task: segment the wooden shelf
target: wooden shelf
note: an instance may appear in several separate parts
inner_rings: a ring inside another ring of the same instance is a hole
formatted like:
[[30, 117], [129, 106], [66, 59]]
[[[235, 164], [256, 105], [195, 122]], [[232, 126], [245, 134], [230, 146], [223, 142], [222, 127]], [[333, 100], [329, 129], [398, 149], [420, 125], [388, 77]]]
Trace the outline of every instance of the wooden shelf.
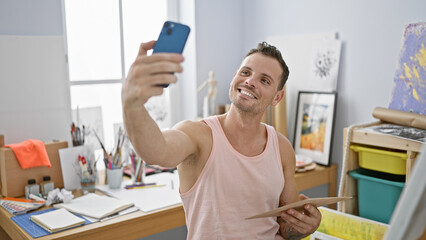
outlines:
[[[405, 139], [390, 135], [369, 131], [362, 128], [355, 128], [353, 131], [349, 140], [349, 145], [354, 144], [358, 144], [367, 145], [373, 147], [378, 147], [398, 150], [406, 152], [408, 157], [406, 163], [406, 181], [408, 181], [412, 167], [418, 154], [422, 150], [423, 144], [418, 142]], [[348, 172], [359, 168], [358, 159], [358, 154], [350, 148], [346, 159], [342, 159], [346, 162], [347, 168], [347, 172], [343, 173], [343, 181], [339, 184], [343, 184], [343, 189], [342, 196], [357, 196], [357, 189], [356, 180], [349, 176]], [[357, 197], [355, 197], [351, 200], [342, 202], [342, 212], [358, 215], [358, 206]], [[348, 128], [344, 128], [343, 142], [346, 143], [346, 139], [348, 134]], [[343, 151], [344, 153], [346, 147], [344, 143]]]

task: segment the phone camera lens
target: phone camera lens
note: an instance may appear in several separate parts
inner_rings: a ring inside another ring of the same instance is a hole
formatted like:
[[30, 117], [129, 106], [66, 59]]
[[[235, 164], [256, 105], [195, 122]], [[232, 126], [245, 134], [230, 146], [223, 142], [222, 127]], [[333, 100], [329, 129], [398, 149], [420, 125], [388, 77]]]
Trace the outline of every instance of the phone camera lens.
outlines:
[[169, 25], [168, 21], [167, 23], [166, 21], [164, 24], [164, 27], [168, 27]]
[[166, 32], [169, 36], [172, 32], [172, 29], [170, 28], [168, 28]]

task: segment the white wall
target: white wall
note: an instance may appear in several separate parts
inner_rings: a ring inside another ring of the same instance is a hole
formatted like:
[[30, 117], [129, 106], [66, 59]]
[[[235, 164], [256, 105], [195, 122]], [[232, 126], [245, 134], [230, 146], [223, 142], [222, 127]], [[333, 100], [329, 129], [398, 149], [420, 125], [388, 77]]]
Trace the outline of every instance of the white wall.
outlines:
[[[196, 29], [197, 33], [196, 37], [197, 53], [197, 87], [201, 85], [209, 77], [208, 73], [212, 70], [215, 74], [215, 78], [218, 82], [218, 88], [216, 100], [216, 104], [224, 104], [229, 103], [228, 93], [229, 85], [242, 60], [242, 56], [244, 55], [243, 46], [244, 41], [243, 36], [245, 25], [243, 21], [244, 0], [217, 0], [213, 1], [207, 0], [197, 0], [195, 3]], [[207, 87], [198, 96], [198, 115], [202, 116], [202, 98], [207, 94]]]
[[50, 1], [46, 0], [36, 1], [27, 0], [15, 1], [0, 0], [0, 33], [1, 37], [0, 56], [0, 134], [5, 134], [5, 144], [20, 142], [29, 139], [39, 139], [43, 141], [50, 141], [54, 139], [71, 140], [69, 134], [71, 119], [68, 80], [66, 72], [62, 24], [62, 10], [60, 1]]

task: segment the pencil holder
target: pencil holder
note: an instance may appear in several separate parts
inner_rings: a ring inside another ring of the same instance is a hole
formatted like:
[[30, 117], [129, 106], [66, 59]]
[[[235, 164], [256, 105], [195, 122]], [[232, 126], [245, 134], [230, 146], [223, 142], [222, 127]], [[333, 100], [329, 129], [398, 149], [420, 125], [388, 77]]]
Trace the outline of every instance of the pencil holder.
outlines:
[[84, 193], [88, 192], [90, 193], [94, 193], [95, 191], [96, 177], [95, 175], [91, 175], [91, 176], [84, 177], [80, 179], [81, 181], [81, 187]]
[[115, 169], [107, 169], [107, 174], [108, 184], [109, 188], [113, 189], [120, 188], [121, 186], [123, 175], [123, 168], [119, 168]]

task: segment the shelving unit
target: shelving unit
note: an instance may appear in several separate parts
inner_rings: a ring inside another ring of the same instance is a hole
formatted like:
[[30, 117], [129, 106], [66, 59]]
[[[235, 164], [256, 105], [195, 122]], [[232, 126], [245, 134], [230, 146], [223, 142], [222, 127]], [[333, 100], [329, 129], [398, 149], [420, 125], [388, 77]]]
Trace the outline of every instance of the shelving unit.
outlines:
[[[409, 176], [418, 154], [421, 151], [423, 144], [418, 142], [396, 137], [394, 136], [370, 131], [363, 129], [364, 127], [380, 124], [376, 122], [377, 123], [368, 124], [358, 128], [353, 129], [353, 131], [349, 140], [349, 145], [354, 144], [360, 144], [372, 147], [379, 147], [398, 150], [406, 152], [408, 157], [406, 163], [406, 182], [409, 182]], [[350, 148], [346, 159], [342, 159], [347, 163], [347, 172], [345, 172], [341, 184], [343, 184], [342, 192], [338, 193], [344, 196], [357, 196], [357, 189], [356, 180], [349, 176], [348, 172], [359, 168], [358, 159], [358, 154]], [[342, 202], [341, 209], [338, 209], [343, 212], [351, 214], [358, 215], [358, 206], [357, 197], [355, 197], [351, 200]], [[346, 139], [348, 135], [348, 128], [345, 128], [343, 139], [344, 141], [343, 152], [346, 148]]]

